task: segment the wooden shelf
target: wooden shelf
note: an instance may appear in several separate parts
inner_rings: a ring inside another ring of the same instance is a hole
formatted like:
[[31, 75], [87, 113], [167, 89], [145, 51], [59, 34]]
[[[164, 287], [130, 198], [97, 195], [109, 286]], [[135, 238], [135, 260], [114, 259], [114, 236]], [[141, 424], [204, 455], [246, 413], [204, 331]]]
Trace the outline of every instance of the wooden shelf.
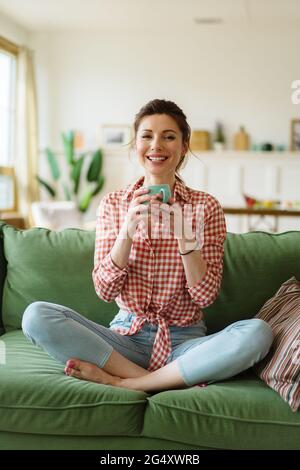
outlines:
[[[246, 231], [258, 230], [260, 222], [263, 221], [268, 224], [268, 230], [275, 233], [279, 232], [279, 218], [283, 216], [284, 217], [300, 217], [300, 210], [286, 210], [276, 209], [258, 208], [254, 209], [245, 207], [230, 207], [222, 206], [223, 210], [225, 214], [231, 215], [246, 216], [247, 221]], [[268, 220], [269, 217], [272, 217], [273, 221]], [[257, 220], [253, 220], [256, 218]]]
[[198, 151], [194, 150], [193, 152], [198, 158], [211, 159], [213, 160], [218, 159], [238, 160], [239, 159], [254, 160], [275, 161], [286, 160], [298, 162], [300, 161], [300, 151], [248, 151], [242, 151], [230, 150], [216, 151], [212, 150], [204, 151]]
[[292, 210], [270, 209], [264, 208], [258, 209], [246, 208], [238, 207], [240, 208], [228, 207], [223, 207], [224, 214], [225, 213], [229, 214], [242, 215], [251, 215], [270, 216], [274, 216], [278, 217], [285, 216], [296, 216], [300, 217], [300, 210]]

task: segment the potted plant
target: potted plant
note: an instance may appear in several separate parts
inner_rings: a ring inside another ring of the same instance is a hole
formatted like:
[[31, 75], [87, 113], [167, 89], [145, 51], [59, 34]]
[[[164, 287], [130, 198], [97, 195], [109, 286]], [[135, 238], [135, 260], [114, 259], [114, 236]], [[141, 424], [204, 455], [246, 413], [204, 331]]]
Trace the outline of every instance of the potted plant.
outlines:
[[[105, 179], [102, 173], [103, 159], [101, 148], [91, 152], [85, 152], [81, 153], [75, 152], [74, 139], [75, 141], [75, 131], [70, 131], [62, 134], [63, 152], [67, 166], [68, 171], [68, 175], [63, 174], [58, 160], [57, 154], [47, 147], [45, 152], [54, 184], [44, 180], [38, 174], [36, 177], [41, 186], [45, 188], [52, 199], [53, 203], [45, 202], [33, 203], [32, 212], [35, 225], [44, 226], [54, 229], [59, 229], [68, 227], [81, 225], [82, 220], [82, 216], [88, 209], [93, 198], [100, 192], [104, 185]], [[61, 199], [60, 193], [64, 193], [64, 201], [58, 200]], [[90, 159], [88, 165], [84, 165], [86, 159]], [[81, 188], [83, 181], [85, 182], [84, 188]], [[49, 220], [46, 221], [47, 215]]]
[[223, 130], [221, 123], [218, 122], [216, 125], [216, 129], [214, 139], [214, 150], [219, 151], [219, 150], [223, 150], [225, 146], [225, 138]]

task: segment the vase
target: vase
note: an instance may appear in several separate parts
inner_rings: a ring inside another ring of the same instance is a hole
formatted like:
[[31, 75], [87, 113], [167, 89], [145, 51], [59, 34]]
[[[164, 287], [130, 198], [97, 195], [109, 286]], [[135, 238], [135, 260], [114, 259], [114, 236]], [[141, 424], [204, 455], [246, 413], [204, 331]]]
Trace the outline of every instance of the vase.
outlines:
[[215, 151], [223, 151], [225, 147], [224, 143], [220, 142], [214, 142], [213, 147]]

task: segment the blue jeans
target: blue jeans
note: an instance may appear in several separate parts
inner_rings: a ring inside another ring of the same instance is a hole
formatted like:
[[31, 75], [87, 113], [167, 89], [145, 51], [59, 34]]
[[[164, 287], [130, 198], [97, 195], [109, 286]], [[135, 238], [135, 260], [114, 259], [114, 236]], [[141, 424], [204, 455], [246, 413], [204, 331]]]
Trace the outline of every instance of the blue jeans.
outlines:
[[[135, 335], [124, 336], [113, 330], [117, 326], [129, 327], [135, 315], [121, 310], [115, 317], [108, 328], [87, 319], [73, 310], [58, 304], [39, 301], [31, 304], [26, 308], [23, 316], [22, 325], [23, 332], [32, 343], [40, 347], [58, 361], [64, 363], [72, 357], [95, 364], [102, 369], [114, 349], [131, 361], [147, 370], [150, 359], [152, 348], [158, 326], [146, 322], [141, 331]], [[206, 336], [206, 327], [203, 321], [191, 326], [185, 327], [170, 326], [170, 333], [172, 345], [172, 351], [168, 359], [167, 363], [177, 360], [180, 372], [186, 385], [191, 386], [201, 382], [209, 383], [225, 379], [235, 375], [252, 366], [266, 356], [273, 341], [273, 335], [270, 326], [261, 319], [251, 319], [235, 322], [219, 332]]]

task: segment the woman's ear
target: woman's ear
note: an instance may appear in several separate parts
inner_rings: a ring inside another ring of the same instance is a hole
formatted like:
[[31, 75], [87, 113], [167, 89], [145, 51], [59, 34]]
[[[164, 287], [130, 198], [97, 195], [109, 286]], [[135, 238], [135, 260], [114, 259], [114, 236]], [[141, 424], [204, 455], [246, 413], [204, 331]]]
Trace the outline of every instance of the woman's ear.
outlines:
[[182, 146], [182, 154], [184, 155], [188, 152], [189, 146], [188, 142], [184, 142]]

